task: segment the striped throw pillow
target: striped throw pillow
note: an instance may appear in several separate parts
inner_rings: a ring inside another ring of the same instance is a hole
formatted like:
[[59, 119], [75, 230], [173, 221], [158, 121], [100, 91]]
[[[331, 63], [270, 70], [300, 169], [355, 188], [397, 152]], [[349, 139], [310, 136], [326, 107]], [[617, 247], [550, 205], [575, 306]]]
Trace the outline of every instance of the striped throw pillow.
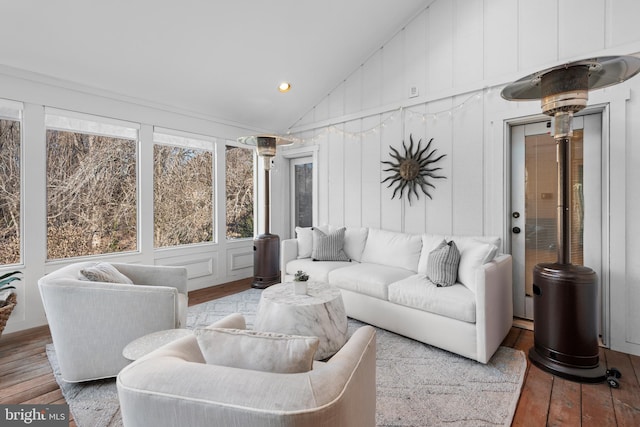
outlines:
[[344, 244], [345, 228], [343, 227], [336, 230], [330, 233], [326, 234], [314, 226], [313, 230], [313, 245], [311, 257], [314, 261], [350, 261], [344, 251]]
[[427, 273], [427, 278], [439, 287], [453, 286], [456, 282], [459, 264], [461, 256], [453, 240], [447, 243], [444, 239], [434, 250], [430, 252], [428, 256]]

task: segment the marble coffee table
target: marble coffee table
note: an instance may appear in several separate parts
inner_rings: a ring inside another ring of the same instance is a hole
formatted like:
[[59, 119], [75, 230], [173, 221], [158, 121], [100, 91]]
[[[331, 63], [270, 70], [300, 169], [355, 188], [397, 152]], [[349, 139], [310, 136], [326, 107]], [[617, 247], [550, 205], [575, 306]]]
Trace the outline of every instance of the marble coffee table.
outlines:
[[293, 283], [284, 283], [271, 286], [263, 291], [257, 311], [254, 327], [255, 331], [275, 332], [293, 335], [316, 336], [321, 340], [315, 356], [315, 360], [322, 360], [330, 357], [334, 354], [345, 344], [347, 337], [347, 319], [340, 290], [325, 283], [317, 282], [309, 282], [307, 295], [294, 295]]

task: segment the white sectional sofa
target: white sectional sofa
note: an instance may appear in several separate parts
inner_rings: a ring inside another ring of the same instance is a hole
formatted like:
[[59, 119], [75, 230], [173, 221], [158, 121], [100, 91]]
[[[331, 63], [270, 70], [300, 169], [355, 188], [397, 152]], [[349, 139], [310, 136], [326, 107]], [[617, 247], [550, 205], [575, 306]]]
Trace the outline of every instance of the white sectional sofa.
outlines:
[[[298, 229], [298, 238], [282, 240], [281, 263], [282, 281], [291, 281], [296, 271], [301, 270], [309, 274], [310, 280], [326, 282], [341, 289], [347, 316], [484, 363], [488, 362], [512, 326], [513, 313], [512, 298], [512, 260], [510, 255], [498, 253], [501, 241], [498, 237], [474, 236], [415, 235], [375, 229], [346, 227], [344, 241], [344, 251], [351, 261], [314, 261], [310, 256], [313, 243], [311, 229]], [[438, 287], [427, 278], [427, 263], [430, 252], [444, 240], [455, 242], [460, 254], [457, 282], [452, 286]], [[329, 226], [318, 227], [328, 233], [338, 228]]]

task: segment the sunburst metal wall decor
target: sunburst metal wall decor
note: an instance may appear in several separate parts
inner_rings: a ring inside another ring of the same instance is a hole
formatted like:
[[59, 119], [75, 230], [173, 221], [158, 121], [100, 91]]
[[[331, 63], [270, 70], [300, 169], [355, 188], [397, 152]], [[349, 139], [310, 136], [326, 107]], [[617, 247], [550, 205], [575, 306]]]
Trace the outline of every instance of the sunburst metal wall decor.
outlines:
[[389, 165], [390, 167], [382, 170], [386, 172], [392, 172], [392, 175], [384, 179], [381, 183], [389, 181], [388, 188], [395, 184], [397, 184], [392, 196], [392, 200], [399, 191], [399, 198], [401, 199], [406, 188], [409, 202], [411, 205], [411, 193], [415, 194], [417, 200], [419, 197], [417, 190], [418, 186], [426, 196], [432, 199], [427, 187], [436, 188], [429, 179], [446, 179], [446, 177], [435, 173], [443, 168], [439, 167], [431, 167], [437, 162], [447, 155], [445, 153], [433, 159], [437, 149], [429, 150], [434, 138], [432, 138], [428, 143], [425, 148], [421, 149], [421, 138], [419, 141], [415, 150], [412, 135], [410, 135], [410, 146], [407, 148], [404, 140], [402, 144], [404, 151], [404, 155], [390, 145], [390, 156], [398, 162], [388, 161], [383, 161], [380, 163]]

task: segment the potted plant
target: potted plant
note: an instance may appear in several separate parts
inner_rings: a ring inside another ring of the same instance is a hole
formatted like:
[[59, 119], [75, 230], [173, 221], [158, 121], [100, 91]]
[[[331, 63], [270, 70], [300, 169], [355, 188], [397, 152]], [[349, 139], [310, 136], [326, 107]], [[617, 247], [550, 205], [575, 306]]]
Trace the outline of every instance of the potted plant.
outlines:
[[294, 280], [294, 294], [299, 295], [306, 295], [308, 290], [307, 283], [309, 276], [303, 270], [299, 270], [295, 273]]
[[16, 287], [10, 284], [13, 282], [21, 280], [20, 278], [15, 276], [21, 272], [19, 271], [13, 271], [0, 276], [0, 334], [1, 336], [10, 315], [13, 309], [17, 303], [15, 294], [12, 290]]

